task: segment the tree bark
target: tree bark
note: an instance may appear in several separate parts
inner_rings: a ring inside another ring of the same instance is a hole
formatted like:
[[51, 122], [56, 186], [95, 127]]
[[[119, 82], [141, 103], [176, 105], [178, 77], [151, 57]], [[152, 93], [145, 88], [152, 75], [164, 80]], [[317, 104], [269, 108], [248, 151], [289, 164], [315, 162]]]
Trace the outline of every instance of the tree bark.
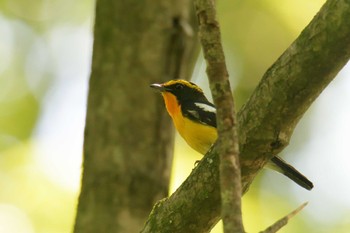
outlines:
[[193, 66], [184, 64], [194, 64], [196, 38], [191, 32], [190, 10], [192, 6], [188, 0], [178, 1], [117, 1], [97, 0], [96, 11], [91, 78], [89, 84], [89, 91], [84, 143], [84, 156], [82, 184], [74, 231], [76, 233], [139, 232], [156, 201], [167, 196], [172, 158], [173, 134], [171, 122], [164, 109], [163, 102], [148, 86], [152, 83], [180, 77], [188, 78]]
[[[297, 123], [305, 112], [322, 91], [333, 79], [350, 58], [350, 0], [328, 0], [310, 23], [293, 43], [267, 71], [250, 98], [238, 113], [238, 124], [240, 157], [242, 176], [242, 186], [245, 193], [254, 178], [269, 159], [276, 155], [288, 145], [290, 138]], [[216, 145], [207, 154], [177, 191], [166, 200], [156, 204], [142, 232], [209, 232], [220, 218], [220, 192], [218, 174], [219, 160]]]

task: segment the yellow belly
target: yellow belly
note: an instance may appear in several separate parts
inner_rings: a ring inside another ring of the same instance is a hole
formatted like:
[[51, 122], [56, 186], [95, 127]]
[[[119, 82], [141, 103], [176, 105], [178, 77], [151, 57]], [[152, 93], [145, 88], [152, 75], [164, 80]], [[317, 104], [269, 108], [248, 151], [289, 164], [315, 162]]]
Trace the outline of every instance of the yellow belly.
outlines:
[[216, 128], [195, 122], [189, 119], [185, 118], [180, 115], [177, 117], [173, 117], [173, 121], [177, 129], [180, 134], [188, 144], [190, 146], [195, 150], [204, 155], [210, 148], [217, 138], [217, 132]]

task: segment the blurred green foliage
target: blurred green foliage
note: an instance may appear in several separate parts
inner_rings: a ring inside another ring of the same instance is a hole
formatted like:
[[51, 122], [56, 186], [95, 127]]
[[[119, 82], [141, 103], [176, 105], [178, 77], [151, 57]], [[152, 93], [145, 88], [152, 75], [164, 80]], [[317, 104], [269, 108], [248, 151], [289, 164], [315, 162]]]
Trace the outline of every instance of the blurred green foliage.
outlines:
[[12, 146], [16, 142], [26, 140], [28, 140], [37, 120], [39, 111], [39, 105], [38, 101], [28, 89], [26, 86], [25, 81], [10, 75], [8, 77], [5, 73], [6, 77], [2, 76], [0, 80], [0, 92], [3, 96], [0, 99], [0, 110], [1, 108], [0, 117], [0, 151]]
[[[42, 119], [44, 106], [52, 104], [45, 102], [48, 93], [57, 87], [60, 77], [67, 75], [57, 63], [59, 59], [70, 60], [70, 51], [54, 53], [61, 50], [60, 43], [73, 43], [78, 41], [65, 40], [57, 42], [57, 35], [61, 39], [66, 36], [67, 31], [91, 30], [92, 24], [94, 2], [90, 0], [69, 1], [69, 0], [36, 1], [18, 0], [0, 0], [0, 188], [0, 232], [18, 233], [23, 232], [32, 232], [53, 233], [70, 232], [73, 224], [79, 186], [78, 182], [73, 189], [68, 189], [44, 172], [38, 159], [35, 132]], [[235, 88], [234, 92], [238, 107], [244, 103], [266, 70], [290, 44], [313, 17], [324, 1], [319, 0], [297, 1], [288, 0], [236, 1], [223, 0], [218, 2], [218, 9], [223, 39], [230, 75]], [[279, 186], [270, 190], [264, 189], [264, 174], [260, 174], [244, 199], [243, 207], [245, 225], [248, 232], [258, 232], [300, 205], [288, 192], [280, 193], [285, 187]], [[282, 232], [348, 232], [350, 214], [335, 222], [323, 225], [302, 211]], [[195, 161], [201, 158], [184, 143], [179, 137], [176, 142], [172, 191], [176, 188], [190, 172]], [[293, 143], [298, 147], [308, 136], [308, 125], [305, 124], [299, 138]], [[86, 69], [85, 74], [89, 71], [80, 63], [70, 65], [82, 69]], [[64, 141], [56, 142], [61, 148], [66, 145]], [[76, 153], [68, 156], [81, 158], [81, 154]], [[46, 164], [51, 171], [56, 164]], [[195, 81], [201, 83], [205, 76]], [[65, 80], [77, 78], [73, 75]], [[221, 232], [219, 225], [215, 232]], [[77, 169], [75, 173], [79, 174], [81, 170]]]
[[[40, 167], [36, 149], [38, 145], [35, 136], [36, 128], [41, 119], [43, 107], [47, 93], [54, 89], [60, 72], [57, 68], [57, 58], [53, 55], [56, 48], [51, 46], [53, 39], [50, 35], [59, 27], [72, 27], [77, 29], [90, 26], [86, 24], [93, 16], [94, 1], [81, 0], [77, 1], [60, 0], [48, 1], [36, 0], [32, 1], [18, 0], [0, 0], [0, 7], [0, 157], [0, 232], [13, 233], [36, 232], [55, 233], [70, 232], [73, 224], [77, 199], [78, 183], [76, 189], [70, 190], [62, 186], [46, 175]], [[82, 156], [78, 154], [74, 156]]]

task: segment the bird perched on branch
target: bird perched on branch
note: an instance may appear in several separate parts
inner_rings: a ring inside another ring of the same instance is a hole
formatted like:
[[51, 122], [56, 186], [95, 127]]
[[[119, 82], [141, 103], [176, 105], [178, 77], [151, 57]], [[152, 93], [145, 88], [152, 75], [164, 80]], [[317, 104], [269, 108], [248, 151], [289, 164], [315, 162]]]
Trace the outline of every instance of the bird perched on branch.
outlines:
[[[176, 128], [179, 133], [188, 144], [192, 148], [202, 154], [206, 154], [217, 138], [216, 119], [216, 109], [214, 105], [208, 101], [203, 92], [202, 89], [195, 84], [184, 80], [172, 80], [162, 84], [150, 84], [151, 87], [160, 91], [165, 102], [166, 108], [173, 121]], [[271, 168], [285, 175], [301, 186], [308, 190], [313, 189], [313, 183], [293, 167], [285, 162], [279, 156], [274, 156], [269, 163]]]

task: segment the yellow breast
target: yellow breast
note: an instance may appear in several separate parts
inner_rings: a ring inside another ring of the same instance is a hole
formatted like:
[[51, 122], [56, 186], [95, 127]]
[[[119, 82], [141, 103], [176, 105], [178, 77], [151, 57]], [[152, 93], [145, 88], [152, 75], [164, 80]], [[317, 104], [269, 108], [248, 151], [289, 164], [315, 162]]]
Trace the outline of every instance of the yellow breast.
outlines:
[[195, 122], [187, 118], [183, 117], [181, 110], [181, 106], [178, 103], [175, 96], [170, 93], [164, 92], [166, 93], [162, 93], [164, 98], [167, 110], [169, 114], [172, 118], [176, 128], [180, 134], [188, 144], [190, 146], [195, 150], [204, 155], [210, 148], [212, 144], [216, 141], [217, 137], [217, 132], [216, 128], [210, 126]]

